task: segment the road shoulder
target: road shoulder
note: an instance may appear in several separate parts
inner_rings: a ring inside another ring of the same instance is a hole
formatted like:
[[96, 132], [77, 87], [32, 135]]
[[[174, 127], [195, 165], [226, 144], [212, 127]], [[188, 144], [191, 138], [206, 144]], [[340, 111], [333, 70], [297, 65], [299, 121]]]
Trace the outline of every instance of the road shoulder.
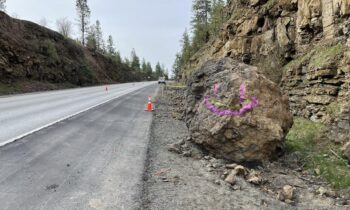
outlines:
[[[312, 191], [320, 186], [316, 184], [310, 184], [298, 178], [297, 174], [289, 173], [290, 169], [277, 166], [255, 169], [258, 173], [263, 175], [263, 183], [259, 185], [251, 184], [244, 178], [236, 177], [236, 183], [232, 185], [224, 181], [228, 171], [226, 167], [229, 163], [223, 160], [218, 159], [204, 152], [191, 143], [190, 137], [182, 115], [184, 107], [183, 94], [183, 90], [168, 88], [164, 91], [164, 95], [158, 95], [156, 102], [157, 108], [154, 114], [151, 130], [150, 141], [144, 176], [144, 180], [142, 209], [327, 209], [331, 208], [336, 209], [345, 209], [344, 206], [335, 206], [335, 200], [321, 195], [315, 195]], [[283, 185], [286, 183], [296, 186], [294, 192], [296, 193], [295, 198], [290, 204], [281, 201], [276, 198], [278, 191], [276, 184], [280, 181]], [[289, 172], [285, 174], [281, 173], [282, 169]], [[254, 169], [246, 169], [251, 172], [255, 170]], [[276, 161], [275, 166], [281, 163]]]

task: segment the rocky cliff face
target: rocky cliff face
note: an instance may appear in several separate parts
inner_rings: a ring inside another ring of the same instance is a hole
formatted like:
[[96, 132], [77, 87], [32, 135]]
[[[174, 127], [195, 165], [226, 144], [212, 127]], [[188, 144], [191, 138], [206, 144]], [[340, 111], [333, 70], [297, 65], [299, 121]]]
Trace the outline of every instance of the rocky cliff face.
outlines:
[[[139, 79], [124, 65], [117, 65], [104, 56], [97, 53], [92, 52], [76, 43], [75, 41], [65, 38], [61, 34], [40, 26], [31, 22], [14, 19], [0, 11], [0, 84], [15, 85], [21, 82], [25, 81], [53, 84], [60, 84], [64, 83], [73, 86], [82, 86], [105, 83], [130, 81]], [[30, 90], [35, 90], [40, 87], [31, 87]], [[23, 88], [18, 91], [28, 91]]]
[[284, 92], [289, 95], [291, 107], [294, 114], [330, 124], [346, 133], [350, 129], [349, 118], [349, 110], [350, 58], [350, 0], [252, 0], [248, 1], [238, 0], [232, 0], [227, 7], [227, 12], [231, 18], [224, 26], [218, 37], [212, 40], [193, 57], [184, 72], [183, 78], [188, 79], [190, 75], [206, 61], [215, 58], [232, 57], [240, 60], [245, 63], [258, 66], [265, 75], [280, 85]]

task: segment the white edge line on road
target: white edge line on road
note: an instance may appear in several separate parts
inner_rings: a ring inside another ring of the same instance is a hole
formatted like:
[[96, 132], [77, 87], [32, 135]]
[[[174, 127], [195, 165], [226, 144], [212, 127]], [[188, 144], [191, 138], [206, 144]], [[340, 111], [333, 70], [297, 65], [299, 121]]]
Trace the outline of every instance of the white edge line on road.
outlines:
[[59, 119], [53, 122], [52, 122], [40, 127], [26, 133], [20, 135], [4, 142], [0, 143], [0, 147], [2, 147], [8, 144], [12, 143], [21, 139], [25, 137], [41, 130], [49, 127], [60, 122], [68, 119], [85, 112], [104, 104], [121, 97], [127, 94], [134, 92], [143, 88], [147, 86], [144, 86], [136, 90], [130, 91], [132, 92], [123, 93], [120, 95], [111, 99], [109, 99], [105, 101], [92, 106], [82, 110], [75, 113]]

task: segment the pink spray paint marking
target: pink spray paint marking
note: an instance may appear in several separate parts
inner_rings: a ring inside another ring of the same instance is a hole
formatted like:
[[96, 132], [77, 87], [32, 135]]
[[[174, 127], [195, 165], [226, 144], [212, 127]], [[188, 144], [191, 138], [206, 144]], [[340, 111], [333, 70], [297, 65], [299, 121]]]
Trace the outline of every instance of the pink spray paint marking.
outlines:
[[220, 86], [217, 82], [214, 86], [214, 92], [215, 96], [217, 96], [219, 91]]
[[[206, 104], [207, 109], [219, 116], [231, 115], [236, 116], [241, 116], [247, 112], [251, 111], [252, 110], [259, 105], [259, 102], [257, 98], [253, 96], [254, 97], [250, 97], [251, 101], [247, 104], [242, 107], [241, 109], [237, 110], [229, 110], [221, 109], [217, 107], [209, 101], [209, 96], [205, 96], [204, 101], [205, 106]], [[244, 103], [246, 99], [245, 96], [246, 92], [246, 88], [245, 84], [242, 84], [240, 87], [239, 91], [240, 95], [239, 97], [240, 99], [240, 104], [242, 104]], [[218, 87], [216, 83], [214, 86], [214, 93], [216, 93], [216, 87]]]

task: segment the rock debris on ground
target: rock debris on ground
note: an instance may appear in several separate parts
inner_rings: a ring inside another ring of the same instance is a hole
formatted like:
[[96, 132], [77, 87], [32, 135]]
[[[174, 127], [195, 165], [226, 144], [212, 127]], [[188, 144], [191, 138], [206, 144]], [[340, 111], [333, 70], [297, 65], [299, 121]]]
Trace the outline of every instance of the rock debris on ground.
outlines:
[[217, 158], [193, 144], [184, 121], [184, 88], [167, 87], [163, 95], [159, 95], [156, 100], [157, 108], [154, 115], [144, 181], [143, 204], [141, 209], [273, 209], [350, 209], [348, 198], [338, 192], [332, 191], [325, 183], [310, 175], [304, 174], [302, 170], [295, 169], [294, 158], [287, 156], [275, 162], [259, 166], [253, 169]]

